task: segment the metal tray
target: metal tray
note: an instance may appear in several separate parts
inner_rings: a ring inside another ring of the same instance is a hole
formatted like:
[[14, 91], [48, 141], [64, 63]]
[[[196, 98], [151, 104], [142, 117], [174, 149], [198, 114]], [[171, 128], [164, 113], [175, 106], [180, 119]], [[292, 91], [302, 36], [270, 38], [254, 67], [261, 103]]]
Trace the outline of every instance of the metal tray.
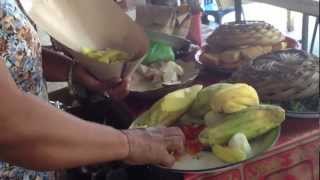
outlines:
[[216, 157], [211, 152], [201, 151], [197, 156], [185, 155], [180, 158], [172, 168], [166, 169], [168, 170], [181, 173], [214, 173], [224, 171], [233, 167], [234, 167], [259, 156], [271, 149], [277, 142], [280, 136], [281, 130], [280, 126], [272, 130], [268, 133], [253, 140], [250, 143], [252, 147], [253, 155], [246, 160], [238, 163], [231, 164], [225, 163], [220, 160]]

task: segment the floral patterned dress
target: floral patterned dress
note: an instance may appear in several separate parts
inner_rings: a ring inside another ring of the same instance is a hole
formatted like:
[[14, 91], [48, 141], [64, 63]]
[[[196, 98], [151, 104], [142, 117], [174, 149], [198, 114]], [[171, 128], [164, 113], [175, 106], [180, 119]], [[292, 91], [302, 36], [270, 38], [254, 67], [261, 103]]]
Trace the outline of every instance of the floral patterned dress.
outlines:
[[[23, 91], [27, 93], [30, 93], [43, 98], [44, 100], [48, 100], [45, 82], [43, 77], [41, 55], [41, 48], [39, 39], [34, 28], [17, 4], [15, 0], [0, 0], [0, 61], [3, 61], [7, 67], [18, 87]], [[0, 161], [0, 180], [47, 180], [49, 177], [49, 173], [30, 171], [22, 168], [16, 167]]]

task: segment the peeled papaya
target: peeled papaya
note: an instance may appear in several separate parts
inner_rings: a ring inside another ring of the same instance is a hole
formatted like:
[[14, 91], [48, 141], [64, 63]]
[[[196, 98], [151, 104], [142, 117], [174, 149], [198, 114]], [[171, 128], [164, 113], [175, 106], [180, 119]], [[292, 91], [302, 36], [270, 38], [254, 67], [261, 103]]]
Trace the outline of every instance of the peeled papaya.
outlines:
[[232, 84], [224, 83], [219, 83], [207, 87], [201, 90], [198, 95], [195, 101], [190, 110], [190, 114], [197, 117], [202, 117], [211, 110], [210, 104], [210, 100], [212, 96], [220, 90], [224, 88], [232, 86]]
[[134, 128], [144, 128], [162, 126], [169, 126], [176, 122], [192, 105], [197, 95], [203, 87], [202, 85], [196, 85], [189, 88], [183, 89], [170, 93], [156, 103], [147, 111], [137, 118], [134, 122], [131, 127]]
[[199, 139], [202, 144], [209, 145], [223, 145], [227, 143], [234, 135], [240, 132], [246, 136], [248, 140], [250, 140], [264, 134], [277, 127], [281, 125], [281, 124], [285, 119], [285, 112], [282, 108], [278, 106], [268, 105], [259, 105], [257, 106], [253, 106], [239, 112], [228, 115], [224, 118], [224, 122], [212, 127], [208, 127], [201, 132], [199, 136]]
[[210, 100], [211, 109], [215, 112], [222, 113], [233, 113], [238, 112], [247, 108], [251, 106], [259, 105], [260, 103], [258, 95], [256, 90], [252, 87], [246, 84], [240, 84], [242, 83], [238, 84], [234, 84], [230, 86], [222, 88], [223, 89], [218, 90], [218, 92], [214, 93]]

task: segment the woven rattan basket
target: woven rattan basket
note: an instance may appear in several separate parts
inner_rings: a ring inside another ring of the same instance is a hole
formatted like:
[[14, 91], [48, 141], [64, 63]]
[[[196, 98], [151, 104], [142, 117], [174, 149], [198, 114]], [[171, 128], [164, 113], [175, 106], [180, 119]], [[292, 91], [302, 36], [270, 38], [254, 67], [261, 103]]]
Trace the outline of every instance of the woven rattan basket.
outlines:
[[267, 45], [277, 44], [285, 38], [280, 31], [273, 26], [269, 24], [262, 21], [243, 21], [240, 23], [236, 23], [234, 22], [222, 25], [207, 39], [207, 43], [218, 47], [229, 48], [239, 47], [244, 46]]
[[263, 100], [268, 100], [285, 101], [303, 98], [319, 94], [319, 59], [300, 50], [292, 49], [288, 50], [278, 51], [260, 57], [241, 66], [239, 70], [232, 75], [231, 82], [242, 82], [250, 84], [256, 88]]

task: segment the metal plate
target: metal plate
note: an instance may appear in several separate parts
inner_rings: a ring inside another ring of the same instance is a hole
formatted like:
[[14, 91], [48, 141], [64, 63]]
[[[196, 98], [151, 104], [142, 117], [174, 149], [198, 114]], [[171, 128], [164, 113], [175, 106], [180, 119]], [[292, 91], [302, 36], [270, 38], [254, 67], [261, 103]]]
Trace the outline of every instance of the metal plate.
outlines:
[[193, 81], [197, 78], [200, 72], [200, 69], [197, 63], [193, 62], [195, 61], [186, 62], [179, 60], [176, 62], [183, 68], [185, 72], [184, 74], [180, 79], [181, 83], [172, 85], [153, 84], [152, 82], [145, 79], [140, 76], [136, 73], [133, 74], [129, 89], [130, 91], [130, 95], [138, 98], [147, 99], [156, 99], [162, 97], [167, 94], [178, 89], [179, 89], [192, 85]]
[[253, 152], [251, 157], [244, 161], [235, 164], [231, 164], [225, 163], [220, 160], [211, 153], [213, 152], [207, 152], [203, 151], [196, 156], [186, 155], [182, 156], [176, 163], [173, 167], [167, 170], [176, 172], [185, 173], [209, 173], [223, 171], [243, 163], [246, 161], [250, 160], [259, 156], [266, 152], [275, 145], [280, 136], [281, 128], [279, 127], [272, 130], [268, 133], [255, 139], [250, 142]]
[[200, 72], [200, 68], [199, 64], [194, 61], [190, 61], [186, 62], [178, 59], [182, 59], [190, 54], [190, 47], [193, 45], [190, 41], [180, 37], [169, 35], [163, 33], [148, 31], [145, 33], [148, 35], [149, 39], [164, 42], [171, 46], [173, 49], [177, 60], [177, 64], [178, 64], [184, 69], [185, 73], [181, 78], [181, 83], [172, 85], [155, 85], [151, 82], [147, 80], [143, 80], [138, 78], [135, 78], [136, 74], [133, 75], [132, 82], [129, 88], [130, 92], [130, 96], [141, 99], [156, 99], [160, 98], [169, 93], [178, 89], [184, 88], [192, 85], [192, 83], [198, 76]]
[[296, 112], [288, 111], [286, 114], [287, 117], [302, 119], [320, 119], [320, 112], [305, 112], [307, 113], [300, 112]]

